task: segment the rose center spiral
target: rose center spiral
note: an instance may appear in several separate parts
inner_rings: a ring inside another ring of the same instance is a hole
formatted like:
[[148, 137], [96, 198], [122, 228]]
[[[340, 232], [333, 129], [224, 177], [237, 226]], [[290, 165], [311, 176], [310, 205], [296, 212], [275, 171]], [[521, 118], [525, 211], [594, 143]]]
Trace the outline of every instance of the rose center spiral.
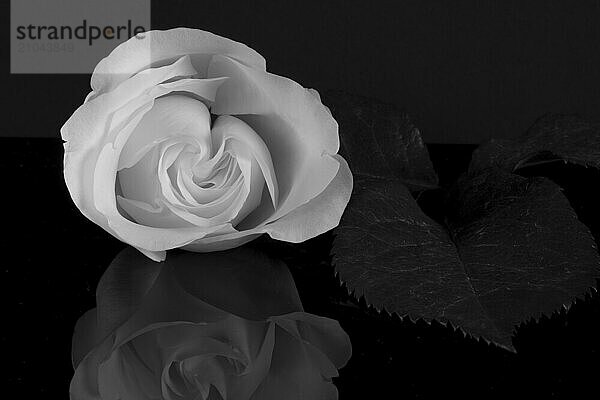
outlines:
[[148, 226], [174, 228], [197, 226], [213, 229], [214, 231], [232, 229], [265, 201], [275, 207], [277, 203], [277, 182], [269, 150], [259, 135], [247, 124], [236, 117], [225, 115], [218, 117], [212, 125], [209, 109], [204, 103], [196, 99], [180, 95], [171, 95], [156, 100], [153, 106], [141, 119], [131, 134], [121, 154], [117, 179], [117, 201], [123, 214], [134, 221]]

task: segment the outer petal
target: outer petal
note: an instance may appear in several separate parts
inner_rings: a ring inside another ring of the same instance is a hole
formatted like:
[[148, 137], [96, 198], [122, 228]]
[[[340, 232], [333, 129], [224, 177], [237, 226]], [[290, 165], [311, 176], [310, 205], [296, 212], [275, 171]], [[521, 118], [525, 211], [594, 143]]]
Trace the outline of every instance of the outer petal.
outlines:
[[61, 129], [62, 140], [68, 141], [68, 150], [73, 151], [88, 148], [102, 138], [105, 131], [108, 116], [126, 103], [136, 98], [146, 91], [161, 83], [176, 77], [192, 76], [198, 72], [193, 68], [189, 56], [184, 56], [171, 64], [146, 70], [126, 82], [116, 90], [88, 100], [77, 109]]
[[[161, 82], [177, 76], [195, 74], [188, 57], [184, 57], [168, 66], [145, 71], [129, 81], [118, 90], [98, 97], [80, 106], [64, 125], [61, 129], [62, 140], [68, 141], [64, 144], [65, 151], [64, 158], [64, 176], [69, 191], [74, 202], [84, 215], [106, 229], [106, 220], [92, 208], [92, 178], [95, 164], [99, 150], [106, 140], [109, 116], [125, 104]], [[145, 110], [151, 108], [150, 103]], [[140, 111], [137, 118], [141, 118]]]
[[101, 338], [99, 336], [97, 326], [97, 309], [95, 308], [88, 311], [79, 318], [75, 326], [72, 341], [72, 345], [71, 358], [73, 367], [76, 368], [85, 357], [93, 348], [99, 344]]
[[[165, 75], [160, 67], [151, 73], [144, 71], [145, 79], [140, 82], [141, 89], [149, 89], [143, 92], [134, 84], [132, 88], [141, 93], [134, 99], [130, 99], [131, 95], [126, 93], [116, 96], [125, 86], [129, 86], [140, 74], [136, 75], [114, 91], [91, 100], [78, 109], [62, 128], [63, 138], [69, 140], [65, 145], [64, 171], [66, 183], [73, 200], [82, 213], [114, 236], [141, 249], [153, 260], [164, 260], [164, 250], [177, 247], [206, 235], [207, 231], [202, 229], [172, 230], [168, 229], [148, 228], [134, 223], [122, 217], [117, 210], [113, 188], [121, 150], [133, 129], [151, 107], [155, 98], [175, 90], [173, 86], [154, 85], [156, 80], [161, 81], [174, 75], [180, 76], [189, 72], [189, 57], [183, 57], [170, 66], [170, 75]], [[113, 138], [110, 132], [106, 132], [106, 126], [111, 115], [115, 111], [120, 112], [125, 108], [131, 109], [132, 116], [118, 131], [118, 136]], [[210, 97], [215, 94], [214, 85], [221, 82], [212, 80], [198, 80], [198, 84], [192, 87], [177, 87], [182, 91], [193, 90], [194, 94], [199, 94], [210, 102], [214, 99]], [[105, 208], [97, 209], [98, 204], [103, 204]], [[212, 232], [224, 227], [216, 227]], [[129, 99], [127, 105], [122, 104]], [[115, 139], [114, 147], [111, 141]], [[155, 242], [155, 238], [162, 239]]]
[[226, 55], [254, 68], [265, 70], [266, 66], [266, 61], [260, 54], [243, 44], [205, 31], [186, 28], [177, 28], [164, 31], [157, 30], [146, 32], [130, 39], [117, 47], [97, 65], [91, 79], [91, 85], [94, 92], [103, 93], [112, 90], [122, 82], [143, 69], [153, 65], [159, 65], [174, 58], [184, 55], [191, 55], [194, 65], [202, 78], [206, 72], [206, 68], [213, 54]]
[[[80, 106], [64, 125], [61, 129], [62, 138], [67, 141], [64, 145], [65, 149], [64, 160], [64, 174], [67, 187], [75, 204], [85, 216], [116, 237], [115, 232], [110, 229], [106, 218], [93, 207], [93, 176], [100, 150], [107, 140], [107, 126], [110, 116], [126, 103], [134, 101], [135, 98], [144, 97], [143, 93], [152, 88], [160, 87], [160, 83], [175, 77], [192, 75], [196, 72], [193, 68], [188, 57], [183, 57], [173, 63], [163, 67], [145, 71], [137, 75], [114, 91], [97, 97]], [[132, 118], [139, 121], [143, 115], [152, 105], [153, 96], [147, 96], [146, 104], [140, 105], [141, 107]], [[161, 259], [161, 254], [155, 253], [152, 258]], [[161, 93], [154, 93], [155, 97]]]
[[349, 336], [342, 328], [337, 320], [319, 316], [303, 312], [297, 312], [270, 318], [284, 329], [301, 341], [312, 346], [324, 354], [338, 370], [346, 365], [352, 354], [352, 348]]
[[328, 156], [340, 163], [338, 173], [327, 188], [320, 194], [305, 204], [299, 207], [276, 221], [266, 224], [261, 224], [256, 228], [215, 237], [211, 236], [198, 240], [184, 247], [184, 249], [194, 251], [216, 251], [234, 247], [253, 239], [258, 235], [266, 233], [275, 239], [290, 242], [301, 242], [319, 235], [335, 228], [338, 224], [352, 192], [353, 184], [352, 174], [345, 160], [339, 155]]
[[304, 241], [326, 232], [338, 226], [342, 215], [350, 199], [353, 187], [353, 177], [346, 161], [339, 155], [330, 156], [339, 162], [339, 168], [337, 174], [326, 189], [315, 198], [279, 219], [265, 226], [265, 232], [275, 239], [295, 243]]
[[82, 361], [95, 347], [100, 345], [119, 325], [126, 321], [141, 303], [144, 296], [152, 286], [163, 265], [155, 263], [142, 256], [132, 247], [128, 247], [119, 253], [101, 277], [96, 290], [96, 300], [97, 308], [91, 309], [79, 318], [74, 329], [74, 334], [72, 340], [72, 362], [75, 369]]
[[[250, 400], [278, 400], [284, 398], [288, 400], [318, 399], [323, 400], [336, 400], [339, 395], [329, 376], [324, 377], [323, 372], [328, 372], [329, 375], [333, 372], [329, 361], [311, 347], [306, 345], [280, 326], [275, 325], [275, 345], [268, 375], [253, 394]], [[329, 363], [329, 371], [323, 371], [322, 366]]]
[[213, 236], [197, 240], [182, 247], [185, 250], [199, 252], [209, 252], [226, 250], [241, 246], [255, 239], [265, 232], [260, 228], [256, 228], [251, 230], [230, 233], [226, 235], [218, 236]]
[[103, 400], [99, 393], [98, 382], [98, 374], [100, 365], [106, 358], [110, 356], [111, 348], [111, 338], [109, 337], [85, 356], [85, 357], [77, 366], [73, 377], [71, 381], [69, 391], [71, 400]]

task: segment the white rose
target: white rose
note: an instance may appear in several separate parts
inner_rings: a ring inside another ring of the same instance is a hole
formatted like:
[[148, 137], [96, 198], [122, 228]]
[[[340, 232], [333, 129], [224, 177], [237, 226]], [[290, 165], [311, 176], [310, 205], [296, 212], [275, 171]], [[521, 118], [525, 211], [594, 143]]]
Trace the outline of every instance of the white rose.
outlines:
[[267, 72], [264, 58], [243, 44], [200, 30], [179, 28], [166, 31], [151, 31], [122, 44], [98, 64], [91, 78], [92, 91], [60, 130], [65, 142], [64, 177], [73, 201], [85, 216], [119, 239], [135, 247], [154, 260], [163, 260], [167, 249], [180, 248], [200, 252], [226, 249], [240, 245], [264, 233], [277, 240], [301, 242], [337, 227], [352, 190], [352, 176], [346, 162], [337, 154], [339, 146], [338, 125], [315, 91], [305, 89], [293, 81]]
[[77, 323], [73, 337], [72, 358], [75, 371], [70, 387], [70, 400], [149, 400], [153, 399], [176, 400], [192, 399], [199, 400], [264, 400], [337, 399], [338, 393], [331, 380], [351, 357], [351, 342], [337, 321], [304, 312], [290, 272], [285, 265], [247, 248], [212, 254], [198, 254], [182, 253], [171, 255], [165, 263], [154, 263], [129, 247], [120, 253], [103, 275], [96, 291], [97, 307], [84, 314]]

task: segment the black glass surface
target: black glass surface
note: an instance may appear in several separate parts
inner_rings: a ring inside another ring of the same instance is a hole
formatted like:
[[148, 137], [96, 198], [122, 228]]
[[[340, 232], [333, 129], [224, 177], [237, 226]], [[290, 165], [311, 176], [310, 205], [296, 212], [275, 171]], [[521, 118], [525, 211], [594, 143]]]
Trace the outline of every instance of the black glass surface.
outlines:
[[[484, 398], [534, 394], [548, 398], [557, 398], [580, 391], [594, 390], [598, 369], [600, 342], [600, 299], [596, 292], [551, 316], [529, 321], [517, 329], [514, 339], [516, 354], [464, 335], [460, 330], [434, 322], [412, 321], [372, 310], [361, 301], [353, 299], [336, 277], [331, 262], [331, 247], [335, 231], [297, 245], [278, 242], [262, 237], [248, 245], [284, 262], [291, 271], [306, 312], [338, 320], [351, 339], [354, 355], [335, 381], [342, 399], [365, 398], [422, 398], [427, 396], [458, 398], [471, 394]], [[62, 178], [62, 143], [54, 139], [5, 139], [0, 139], [3, 155], [0, 159], [3, 180], [2, 201], [2, 303], [3, 307], [2, 342], [7, 388], [14, 398], [31, 399], [67, 398], [73, 370], [70, 359], [71, 339], [75, 322], [86, 311], [95, 306], [94, 292], [99, 279], [116, 255], [126, 247], [83, 216], [71, 201]], [[429, 150], [442, 184], [452, 181], [468, 164], [473, 145], [430, 145]], [[438, 200], [434, 194], [419, 200], [425, 210], [433, 216]]]

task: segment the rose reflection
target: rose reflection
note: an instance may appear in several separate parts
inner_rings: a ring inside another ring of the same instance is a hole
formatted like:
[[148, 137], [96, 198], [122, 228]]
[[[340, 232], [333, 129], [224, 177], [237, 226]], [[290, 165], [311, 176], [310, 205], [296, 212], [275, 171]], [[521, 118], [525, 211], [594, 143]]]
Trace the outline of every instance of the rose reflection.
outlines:
[[76, 324], [73, 340], [72, 356], [75, 372], [70, 390], [72, 400], [187, 399], [336, 399], [337, 391], [331, 380], [350, 358], [351, 348], [349, 338], [336, 321], [304, 312], [290, 272], [285, 265], [251, 249], [243, 248], [227, 252], [200, 254], [173, 254], [166, 263], [156, 264], [131, 248], [118, 255], [101, 278], [96, 293], [97, 307], [84, 314]]

